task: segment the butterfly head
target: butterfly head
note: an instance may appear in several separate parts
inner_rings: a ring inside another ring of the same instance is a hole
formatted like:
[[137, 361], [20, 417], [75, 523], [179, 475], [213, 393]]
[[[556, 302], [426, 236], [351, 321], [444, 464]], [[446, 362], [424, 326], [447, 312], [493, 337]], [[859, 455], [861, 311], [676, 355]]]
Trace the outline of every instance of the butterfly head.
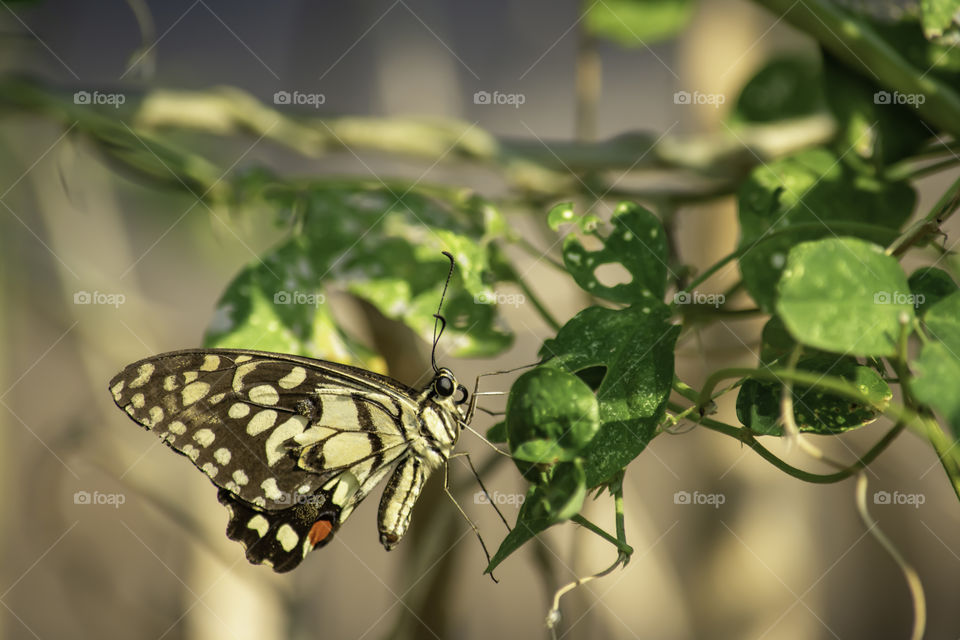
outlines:
[[459, 384], [452, 372], [447, 368], [441, 366], [437, 371], [430, 385], [434, 401], [448, 409], [458, 413], [462, 413], [461, 409], [462, 405], [466, 404], [468, 399], [468, 391], [463, 385]]

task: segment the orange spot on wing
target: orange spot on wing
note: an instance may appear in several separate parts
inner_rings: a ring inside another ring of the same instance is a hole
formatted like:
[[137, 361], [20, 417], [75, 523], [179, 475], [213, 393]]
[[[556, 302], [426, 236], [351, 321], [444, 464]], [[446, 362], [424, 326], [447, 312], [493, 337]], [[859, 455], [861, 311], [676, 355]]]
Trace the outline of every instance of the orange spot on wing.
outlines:
[[331, 522], [326, 520], [317, 520], [312, 526], [308, 534], [308, 539], [314, 547], [323, 542], [327, 539], [333, 530], [333, 526]]

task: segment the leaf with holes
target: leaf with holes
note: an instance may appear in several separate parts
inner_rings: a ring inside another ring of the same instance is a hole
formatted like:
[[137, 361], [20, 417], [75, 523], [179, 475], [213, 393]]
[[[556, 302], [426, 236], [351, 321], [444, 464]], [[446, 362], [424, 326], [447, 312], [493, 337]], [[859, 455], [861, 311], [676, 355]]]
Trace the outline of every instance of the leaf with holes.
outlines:
[[[586, 249], [578, 237], [572, 233], [565, 238], [563, 248], [564, 265], [578, 285], [593, 295], [620, 303], [635, 303], [652, 304], [663, 299], [666, 291], [667, 255], [666, 237], [660, 221], [649, 211], [633, 203], [623, 202], [618, 205], [611, 221], [611, 227], [606, 235], [601, 235], [598, 228], [585, 226], [586, 233], [602, 242], [602, 248], [593, 251]], [[631, 277], [629, 281], [608, 286], [601, 283], [597, 276], [597, 269], [610, 264], [623, 266]]]
[[560, 330], [555, 338], [546, 341], [540, 351], [541, 358], [549, 358], [543, 366], [592, 377], [602, 370], [602, 379], [596, 390], [599, 412], [600, 427], [596, 434], [582, 450], [587, 486], [593, 488], [607, 482], [643, 451], [655, 434], [671, 389], [674, 369], [674, 347], [680, 328], [670, 323], [670, 313], [666, 305], [658, 301], [648, 306], [615, 310], [594, 306], [581, 311]]

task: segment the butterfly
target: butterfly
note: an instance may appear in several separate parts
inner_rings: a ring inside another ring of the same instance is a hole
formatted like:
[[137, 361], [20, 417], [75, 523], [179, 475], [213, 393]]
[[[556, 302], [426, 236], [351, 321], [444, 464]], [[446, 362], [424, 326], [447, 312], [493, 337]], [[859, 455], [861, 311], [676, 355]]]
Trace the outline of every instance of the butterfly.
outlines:
[[[241, 349], [187, 349], [153, 356], [128, 365], [108, 383], [116, 405], [178, 453], [186, 457], [219, 488], [218, 499], [230, 512], [226, 536], [241, 543], [250, 563], [268, 565], [278, 572], [293, 570], [312, 550], [326, 545], [355, 508], [386, 477], [377, 517], [380, 542], [388, 551], [395, 547], [407, 531], [415, 504], [429, 476], [450, 460], [462, 426], [468, 426], [476, 405], [448, 368], [434, 367], [434, 377], [424, 386], [416, 390], [388, 377], [356, 367], [299, 356]], [[437, 313], [440, 332], [435, 331], [434, 350], [446, 321]]]

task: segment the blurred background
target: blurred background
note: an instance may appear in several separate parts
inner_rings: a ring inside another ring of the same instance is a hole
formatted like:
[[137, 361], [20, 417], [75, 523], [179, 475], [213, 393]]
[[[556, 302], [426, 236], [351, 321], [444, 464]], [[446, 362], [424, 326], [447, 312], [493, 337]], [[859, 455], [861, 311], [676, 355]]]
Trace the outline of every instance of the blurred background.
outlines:
[[[501, 565], [498, 585], [483, 575], [485, 556], [435, 480], [416, 509], [408, 539], [389, 555], [377, 543], [375, 497], [361, 506], [331, 544], [288, 575], [248, 565], [239, 546], [224, 537], [226, 515], [207, 480], [115, 409], [105, 384], [122, 366], [150, 354], [199, 345], [219, 297], [234, 275], [288, 233], [271, 221], [201, 204], [188, 192], [134, 178], [106, 159], [99, 149], [42, 110], [14, 109], [0, 118], [0, 353], [0, 550], [0, 638], [546, 638], [544, 620], [555, 588], [604, 568], [617, 557], [609, 544], [571, 525], [555, 527]], [[811, 42], [761, 7], [739, 0], [700, 1], [678, 38], [628, 48], [589, 39], [580, 28], [577, 2], [458, 2], [390, 0], [365, 3], [105, 0], [94, 4], [47, 0], [0, 3], [0, 64], [5, 74], [30, 74], [67, 95], [80, 90], [138, 97], [159, 89], [207, 90], [222, 86], [240, 88], [273, 108], [275, 92], [323, 94], [316, 116], [430, 117], [459, 121], [551, 156], [555, 145], [640, 131], [670, 140], [706, 140], [727, 130], [723, 120], [743, 83], [775, 53], [817, 54]], [[660, 436], [630, 467], [625, 480], [628, 540], [637, 552], [628, 566], [565, 596], [559, 636], [570, 638], [867, 638], [908, 636], [913, 611], [902, 575], [865, 529], [855, 511], [852, 481], [819, 487], [786, 477], [730, 438], [695, 428]], [[960, 509], [930, 447], [907, 432], [872, 466], [869, 489], [924, 495], [923, 505], [872, 506], [880, 525], [916, 567], [927, 590], [930, 638], [960, 637], [955, 599], [960, 585]], [[509, 203], [509, 186], [497, 172], [448, 157], [450, 144], [407, 157], [348, 145], [308, 157], [251, 130], [223, 137], [180, 132], [180, 142], [235, 171], [262, 165], [282, 174], [401, 178], [472, 187], [487, 197], [508, 199], [504, 213], [533, 246], [556, 255], [555, 236], [541, 224], [547, 207], [572, 195], [543, 196], [532, 215]], [[682, 338], [676, 372], [693, 387], [718, 366], [754, 366], [762, 317], [721, 321]], [[682, 206], [673, 218], [679, 260], [701, 270], [732, 250], [738, 241], [735, 199], [727, 196]], [[429, 345], [401, 326], [358, 308], [343, 296], [343, 310], [383, 353], [392, 375], [412, 385], [429, 376]], [[482, 372], [529, 364], [552, 329], [526, 304], [501, 308], [516, 337], [513, 349], [494, 359], [441, 359], [465, 382]], [[561, 323], [588, 303], [571, 280], [525, 252], [510, 257]], [[492, 509], [475, 501], [477, 486], [465, 466], [453, 465], [454, 490], [493, 548], [505, 532]], [[845, 460], [867, 449], [888, 426], [880, 422], [823, 446]], [[511, 464], [500, 464], [484, 477], [488, 489], [508, 498], [526, 489]], [[922, 181], [918, 212], [926, 211], [954, 176], [943, 174]], [[622, 179], [639, 193], [677, 177], [629, 170]], [[586, 516], [613, 530], [612, 503], [606, 495], [586, 504]], [[724, 495], [722, 506], [674, 504], [676, 491]], [[732, 96], [722, 104], [676, 104], [675, 91]], [[459, 444], [484, 464], [490, 450], [467, 433]], [[522, 104], [486, 103], [478, 91], [522, 96]], [[826, 470], [797, 451], [782, 451], [777, 453], [803, 468]], [[737, 280], [733, 266], [708, 283], [720, 292]], [[512, 375], [484, 379], [487, 390], [508, 390]], [[721, 401], [719, 419], [735, 423], [732, 396]], [[77, 492], [110, 496], [106, 503], [85, 505]], [[81, 304], [83, 292], [106, 294], [99, 304]], [[505, 498], [500, 507], [512, 522], [517, 504]], [[474, 423], [481, 433], [496, 420], [483, 414]], [[610, 202], [586, 204], [609, 214]], [[809, 137], [823, 135], [814, 120]]]

